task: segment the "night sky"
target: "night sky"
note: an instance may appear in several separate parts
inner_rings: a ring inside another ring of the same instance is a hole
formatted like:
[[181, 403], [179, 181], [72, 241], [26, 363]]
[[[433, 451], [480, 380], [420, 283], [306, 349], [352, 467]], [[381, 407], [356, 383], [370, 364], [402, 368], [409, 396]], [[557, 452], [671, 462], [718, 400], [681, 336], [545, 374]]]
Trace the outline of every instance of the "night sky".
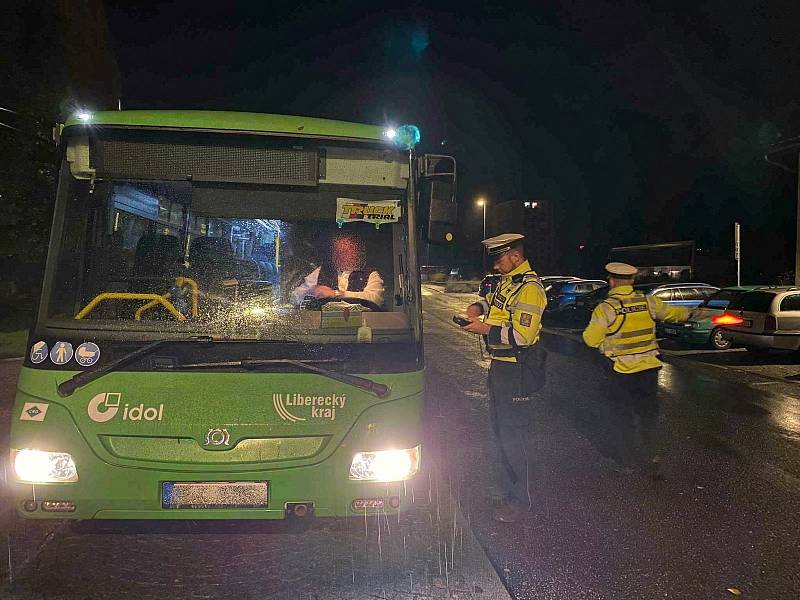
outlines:
[[123, 107], [237, 110], [297, 114], [384, 124], [416, 123], [423, 132], [423, 151], [452, 153], [459, 162], [459, 199], [462, 205], [462, 253], [468, 255], [480, 238], [482, 222], [473, 200], [482, 193], [492, 201], [541, 199], [557, 204], [565, 267], [576, 263], [578, 243], [586, 243], [589, 256], [604, 257], [612, 245], [695, 239], [708, 251], [725, 256], [731, 253], [733, 221], [743, 222], [745, 279], [765, 281], [794, 266], [794, 178], [763, 161], [764, 149], [779, 139], [800, 133], [798, 9], [798, 2], [775, 2], [737, 6], [718, 0], [665, 9], [644, 7], [638, 2], [567, 1], [555, 4], [531, 3], [526, 7], [495, 2], [448, 4], [428, 3], [376, 10], [376, 3], [289, 3], [267, 7], [267, 3], [127, 2], [106, 2], [112, 41], [122, 73]]

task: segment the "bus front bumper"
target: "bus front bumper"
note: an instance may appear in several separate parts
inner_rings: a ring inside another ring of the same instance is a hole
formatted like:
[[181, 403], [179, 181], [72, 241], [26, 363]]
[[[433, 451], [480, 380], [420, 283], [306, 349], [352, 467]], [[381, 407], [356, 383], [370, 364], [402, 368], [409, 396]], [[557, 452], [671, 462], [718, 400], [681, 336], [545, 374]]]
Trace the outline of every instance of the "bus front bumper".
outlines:
[[[331, 475], [332, 468], [324, 461], [316, 465], [279, 470], [226, 473], [182, 473], [167, 471], [95, 467], [93, 480], [54, 484], [9, 482], [18, 513], [27, 519], [282, 519], [295, 516], [343, 517], [383, 512], [391, 514], [408, 510], [414, 497], [420, 498], [429, 494], [419, 486], [427, 482], [417, 475], [407, 480], [392, 482], [351, 481], [345, 476], [334, 481]], [[243, 500], [236, 494], [239, 489], [249, 490]], [[202, 496], [210, 489], [215, 490], [210, 498]], [[176, 501], [176, 490], [182, 490]]]

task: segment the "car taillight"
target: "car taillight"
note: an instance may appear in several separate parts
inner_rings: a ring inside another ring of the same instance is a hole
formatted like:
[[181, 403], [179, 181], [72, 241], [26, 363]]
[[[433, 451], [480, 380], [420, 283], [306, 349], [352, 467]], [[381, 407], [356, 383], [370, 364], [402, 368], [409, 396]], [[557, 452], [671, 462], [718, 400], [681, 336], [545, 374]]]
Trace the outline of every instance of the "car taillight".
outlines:
[[764, 332], [775, 332], [777, 329], [777, 321], [775, 317], [771, 315], [767, 315], [765, 318], [764, 327]]
[[723, 314], [714, 316], [712, 318], [712, 323], [716, 325], [741, 325], [745, 320], [741, 317], [727, 313]]

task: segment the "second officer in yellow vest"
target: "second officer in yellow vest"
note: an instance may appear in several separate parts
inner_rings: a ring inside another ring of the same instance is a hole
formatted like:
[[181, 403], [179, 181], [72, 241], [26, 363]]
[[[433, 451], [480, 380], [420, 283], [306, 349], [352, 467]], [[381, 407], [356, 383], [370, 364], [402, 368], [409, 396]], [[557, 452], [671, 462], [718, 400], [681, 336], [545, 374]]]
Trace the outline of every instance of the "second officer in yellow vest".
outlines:
[[547, 303], [545, 292], [539, 279], [524, 256], [522, 234], [504, 234], [483, 241], [487, 254], [492, 258], [494, 269], [503, 275], [496, 290], [483, 301], [470, 305], [466, 311], [472, 322], [463, 328], [468, 332], [483, 335], [492, 358], [488, 378], [490, 415], [496, 450], [497, 473], [507, 502], [495, 512], [494, 519], [504, 522], [513, 522], [524, 518], [530, 510], [532, 502], [530, 490], [531, 468], [527, 448], [533, 417], [533, 394], [544, 386], [546, 351], [538, 344], [541, 327], [541, 318]]
[[613, 457], [625, 467], [646, 466], [653, 474], [657, 470], [659, 458], [655, 455], [653, 438], [659, 412], [657, 397], [658, 373], [662, 366], [655, 334], [656, 320], [672, 322], [685, 322], [691, 314], [687, 308], [668, 305], [659, 299], [634, 290], [633, 283], [638, 270], [633, 266], [623, 263], [610, 263], [606, 266], [610, 287], [607, 298], [594, 309], [590, 322], [583, 333], [583, 340], [588, 346], [596, 348], [606, 357], [606, 400], [611, 404], [616, 420], [614, 433], [620, 441], [618, 456]]

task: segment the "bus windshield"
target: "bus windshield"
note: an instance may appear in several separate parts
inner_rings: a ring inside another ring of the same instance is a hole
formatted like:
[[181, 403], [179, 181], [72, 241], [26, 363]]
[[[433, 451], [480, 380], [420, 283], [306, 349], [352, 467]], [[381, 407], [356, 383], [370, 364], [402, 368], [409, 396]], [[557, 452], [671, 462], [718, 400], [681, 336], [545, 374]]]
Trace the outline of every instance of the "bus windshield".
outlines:
[[[66, 166], [60, 177], [59, 193], [63, 214], [57, 223], [43, 306], [45, 323], [50, 327], [138, 332], [137, 339], [155, 338], [167, 333], [217, 335], [229, 338], [347, 343], [367, 334], [373, 342], [408, 341], [413, 338], [415, 313], [404, 304], [405, 214], [400, 190], [364, 191], [356, 187], [331, 191], [309, 191], [230, 183], [108, 179], [91, 182], [73, 177]], [[364, 213], [384, 214], [385, 223], [365, 222]]]

